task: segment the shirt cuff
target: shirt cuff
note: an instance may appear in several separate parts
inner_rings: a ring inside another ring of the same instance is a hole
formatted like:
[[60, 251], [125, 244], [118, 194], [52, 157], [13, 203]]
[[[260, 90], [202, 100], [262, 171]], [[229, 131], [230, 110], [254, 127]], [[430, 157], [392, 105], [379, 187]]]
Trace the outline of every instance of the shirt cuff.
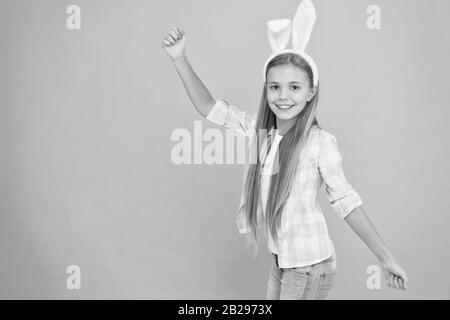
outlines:
[[237, 225], [239, 233], [240, 234], [246, 234], [251, 232], [250, 226], [248, 224], [245, 215], [244, 211], [239, 210], [237, 217]]
[[339, 214], [341, 219], [345, 219], [347, 215], [357, 207], [361, 205], [362, 205], [362, 200], [357, 192], [353, 189], [352, 189], [348, 192], [341, 198], [332, 202], [331, 205]]
[[239, 234], [248, 234], [252, 231], [248, 228], [241, 228], [243, 229], [239, 229]]
[[226, 121], [228, 110], [228, 105], [224, 100], [218, 99], [217, 99], [214, 106], [208, 114], [206, 118], [210, 121], [219, 125], [223, 126]]

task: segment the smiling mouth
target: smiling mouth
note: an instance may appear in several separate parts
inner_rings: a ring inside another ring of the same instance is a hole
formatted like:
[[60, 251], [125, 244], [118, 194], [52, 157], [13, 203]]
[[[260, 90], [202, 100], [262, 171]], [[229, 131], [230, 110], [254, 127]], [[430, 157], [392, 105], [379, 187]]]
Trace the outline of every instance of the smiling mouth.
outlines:
[[276, 104], [277, 108], [285, 110], [292, 108], [294, 105], [277, 105]]

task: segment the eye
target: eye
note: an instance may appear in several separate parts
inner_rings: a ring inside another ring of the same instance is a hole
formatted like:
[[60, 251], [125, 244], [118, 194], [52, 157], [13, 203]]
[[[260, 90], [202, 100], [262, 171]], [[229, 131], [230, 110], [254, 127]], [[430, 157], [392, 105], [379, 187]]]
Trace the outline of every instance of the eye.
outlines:
[[302, 88], [299, 86], [294, 86], [296, 85], [290, 87], [294, 88], [294, 90], [299, 90]]
[[272, 90], [276, 90], [278, 87], [278, 85], [272, 85], [268, 87]]

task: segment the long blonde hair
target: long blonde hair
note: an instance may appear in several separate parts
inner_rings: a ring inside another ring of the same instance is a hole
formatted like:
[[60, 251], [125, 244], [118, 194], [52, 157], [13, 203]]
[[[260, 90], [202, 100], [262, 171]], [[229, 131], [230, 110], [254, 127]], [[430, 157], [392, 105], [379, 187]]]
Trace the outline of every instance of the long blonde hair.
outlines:
[[[266, 233], [268, 230], [274, 241], [278, 242], [278, 231], [281, 225], [281, 219], [283, 210], [291, 188], [302, 150], [305, 146], [311, 129], [314, 125], [318, 126], [316, 115], [316, 108], [319, 97], [319, 85], [317, 85], [317, 90], [314, 96], [305, 106], [299, 115], [296, 124], [285, 134], [284, 134], [279, 146], [279, 172], [272, 176], [267, 203], [264, 222]], [[255, 247], [255, 254], [257, 253], [258, 247], [258, 202], [260, 191], [260, 186], [261, 164], [259, 153], [263, 142], [259, 134], [257, 137], [257, 160], [256, 164], [250, 164], [249, 166], [244, 188], [245, 192], [245, 196], [244, 209], [248, 223], [251, 229], [251, 239]], [[275, 57], [268, 65], [266, 71], [266, 78], [270, 68], [281, 65], [293, 65], [303, 70], [308, 75], [310, 87], [313, 88], [313, 76], [311, 68], [307, 62], [300, 56], [292, 53], [285, 53]], [[256, 125], [257, 133], [265, 129], [267, 133], [274, 125], [276, 128], [276, 116], [270, 108], [267, 99], [267, 87], [265, 82], [263, 89]]]

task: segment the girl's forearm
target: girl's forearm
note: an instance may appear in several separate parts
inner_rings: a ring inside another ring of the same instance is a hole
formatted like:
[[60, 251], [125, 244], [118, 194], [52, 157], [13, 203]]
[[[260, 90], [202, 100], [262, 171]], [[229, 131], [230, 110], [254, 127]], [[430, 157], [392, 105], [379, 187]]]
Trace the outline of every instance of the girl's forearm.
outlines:
[[215, 102], [215, 100], [195, 72], [189, 62], [186, 56], [183, 54], [179, 59], [172, 61], [182, 81], [186, 91], [193, 104], [196, 109], [202, 116], [206, 117], [212, 108]]
[[358, 206], [344, 219], [350, 226], [357, 235], [362, 239], [375, 255], [382, 263], [394, 259], [391, 253], [384, 243], [373, 225], [370, 220], [365, 213], [362, 206]]

